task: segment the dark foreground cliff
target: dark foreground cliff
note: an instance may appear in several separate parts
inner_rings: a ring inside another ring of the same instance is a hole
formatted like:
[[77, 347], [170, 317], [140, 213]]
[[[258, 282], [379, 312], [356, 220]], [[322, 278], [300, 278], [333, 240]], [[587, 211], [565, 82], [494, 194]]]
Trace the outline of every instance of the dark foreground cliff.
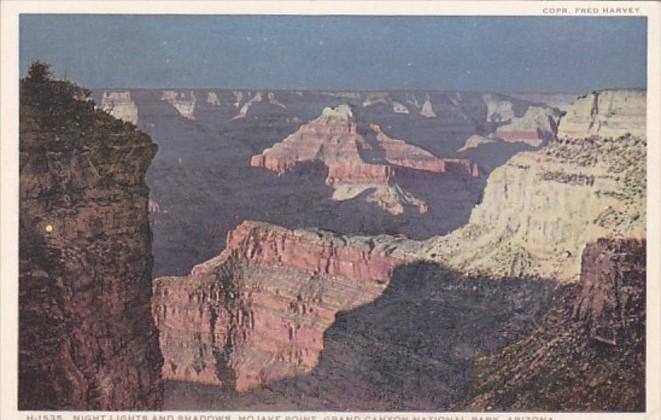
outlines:
[[475, 366], [468, 403], [458, 405], [455, 409], [483, 410], [568, 411], [616, 411], [625, 412], [645, 410], [645, 241], [601, 239], [588, 245], [582, 255], [581, 278], [579, 284], [566, 287], [557, 297], [554, 305], [540, 325], [527, 337], [490, 356], [478, 360]]
[[149, 193], [143, 177], [157, 149], [150, 138], [132, 126], [95, 109], [86, 92], [66, 82], [49, 80], [45, 67], [32, 67], [30, 76], [21, 82], [20, 113], [20, 233], [19, 324], [19, 409], [122, 410], [159, 408], [162, 400], [161, 365], [157, 331], [150, 315], [152, 255], [147, 205]]

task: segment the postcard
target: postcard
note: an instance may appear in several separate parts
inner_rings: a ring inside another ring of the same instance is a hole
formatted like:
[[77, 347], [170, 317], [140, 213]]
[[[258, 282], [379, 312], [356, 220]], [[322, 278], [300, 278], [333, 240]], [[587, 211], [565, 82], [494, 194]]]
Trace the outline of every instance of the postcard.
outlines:
[[660, 250], [660, 2], [335, 2], [313, 1], [269, 2], [2, 2], [2, 295], [1, 420], [399, 420], [648, 419], [660, 416]]

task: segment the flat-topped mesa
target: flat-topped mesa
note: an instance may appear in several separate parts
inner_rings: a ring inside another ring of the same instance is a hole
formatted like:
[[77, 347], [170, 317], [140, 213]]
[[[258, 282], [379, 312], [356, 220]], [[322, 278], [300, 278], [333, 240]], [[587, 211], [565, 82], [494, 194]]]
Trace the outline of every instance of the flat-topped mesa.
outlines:
[[395, 268], [410, 261], [412, 241], [390, 237], [345, 237], [330, 232], [313, 230], [290, 230], [261, 222], [244, 222], [228, 235], [226, 249], [218, 256], [193, 268], [190, 276], [155, 279], [152, 312], [160, 334], [161, 349], [165, 360], [162, 373], [164, 379], [217, 385], [232, 390], [242, 391], [308, 372], [317, 366], [324, 344], [324, 332], [334, 322], [336, 313], [358, 307], [374, 300], [382, 294]]
[[348, 105], [341, 105], [334, 108], [325, 107], [320, 117], [305, 125], [281, 142], [251, 158], [251, 166], [265, 168], [280, 174], [293, 170], [302, 162], [323, 162], [328, 168], [327, 184], [332, 186], [337, 183], [360, 183], [383, 184], [388, 182], [396, 175], [410, 175], [412, 171], [422, 171], [440, 174], [449, 173], [467, 176], [479, 176], [479, 170], [475, 164], [469, 160], [457, 159], [442, 159], [425, 150], [397, 139], [389, 138], [377, 124], [364, 124], [356, 121], [353, 109]]
[[572, 138], [579, 139], [595, 136], [603, 138], [617, 138], [628, 133], [637, 137], [645, 137], [646, 129], [646, 94], [644, 90], [621, 89], [617, 90], [607, 90], [590, 93], [579, 98], [570, 106], [565, 116], [562, 117], [557, 136], [560, 139]]

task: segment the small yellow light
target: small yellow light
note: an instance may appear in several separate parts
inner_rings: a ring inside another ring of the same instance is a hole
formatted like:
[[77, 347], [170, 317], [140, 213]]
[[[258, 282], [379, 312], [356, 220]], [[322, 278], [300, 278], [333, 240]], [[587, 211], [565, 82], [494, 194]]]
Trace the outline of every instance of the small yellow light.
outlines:
[[52, 233], [53, 229], [53, 226], [50, 224], [48, 224], [47, 226], [46, 224], [45, 231], [48, 233]]

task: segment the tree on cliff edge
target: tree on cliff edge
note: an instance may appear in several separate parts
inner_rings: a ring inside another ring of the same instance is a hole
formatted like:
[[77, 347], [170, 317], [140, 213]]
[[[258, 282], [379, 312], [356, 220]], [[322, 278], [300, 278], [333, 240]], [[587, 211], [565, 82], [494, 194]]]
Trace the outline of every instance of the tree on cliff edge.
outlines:
[[41, 82], [48, 81], [52, 79], [52, 74], [50, 69], [50, 65], [44, 62], [38, 60], [29, 65], [28, 71], [27, 80], [38, 83]]

